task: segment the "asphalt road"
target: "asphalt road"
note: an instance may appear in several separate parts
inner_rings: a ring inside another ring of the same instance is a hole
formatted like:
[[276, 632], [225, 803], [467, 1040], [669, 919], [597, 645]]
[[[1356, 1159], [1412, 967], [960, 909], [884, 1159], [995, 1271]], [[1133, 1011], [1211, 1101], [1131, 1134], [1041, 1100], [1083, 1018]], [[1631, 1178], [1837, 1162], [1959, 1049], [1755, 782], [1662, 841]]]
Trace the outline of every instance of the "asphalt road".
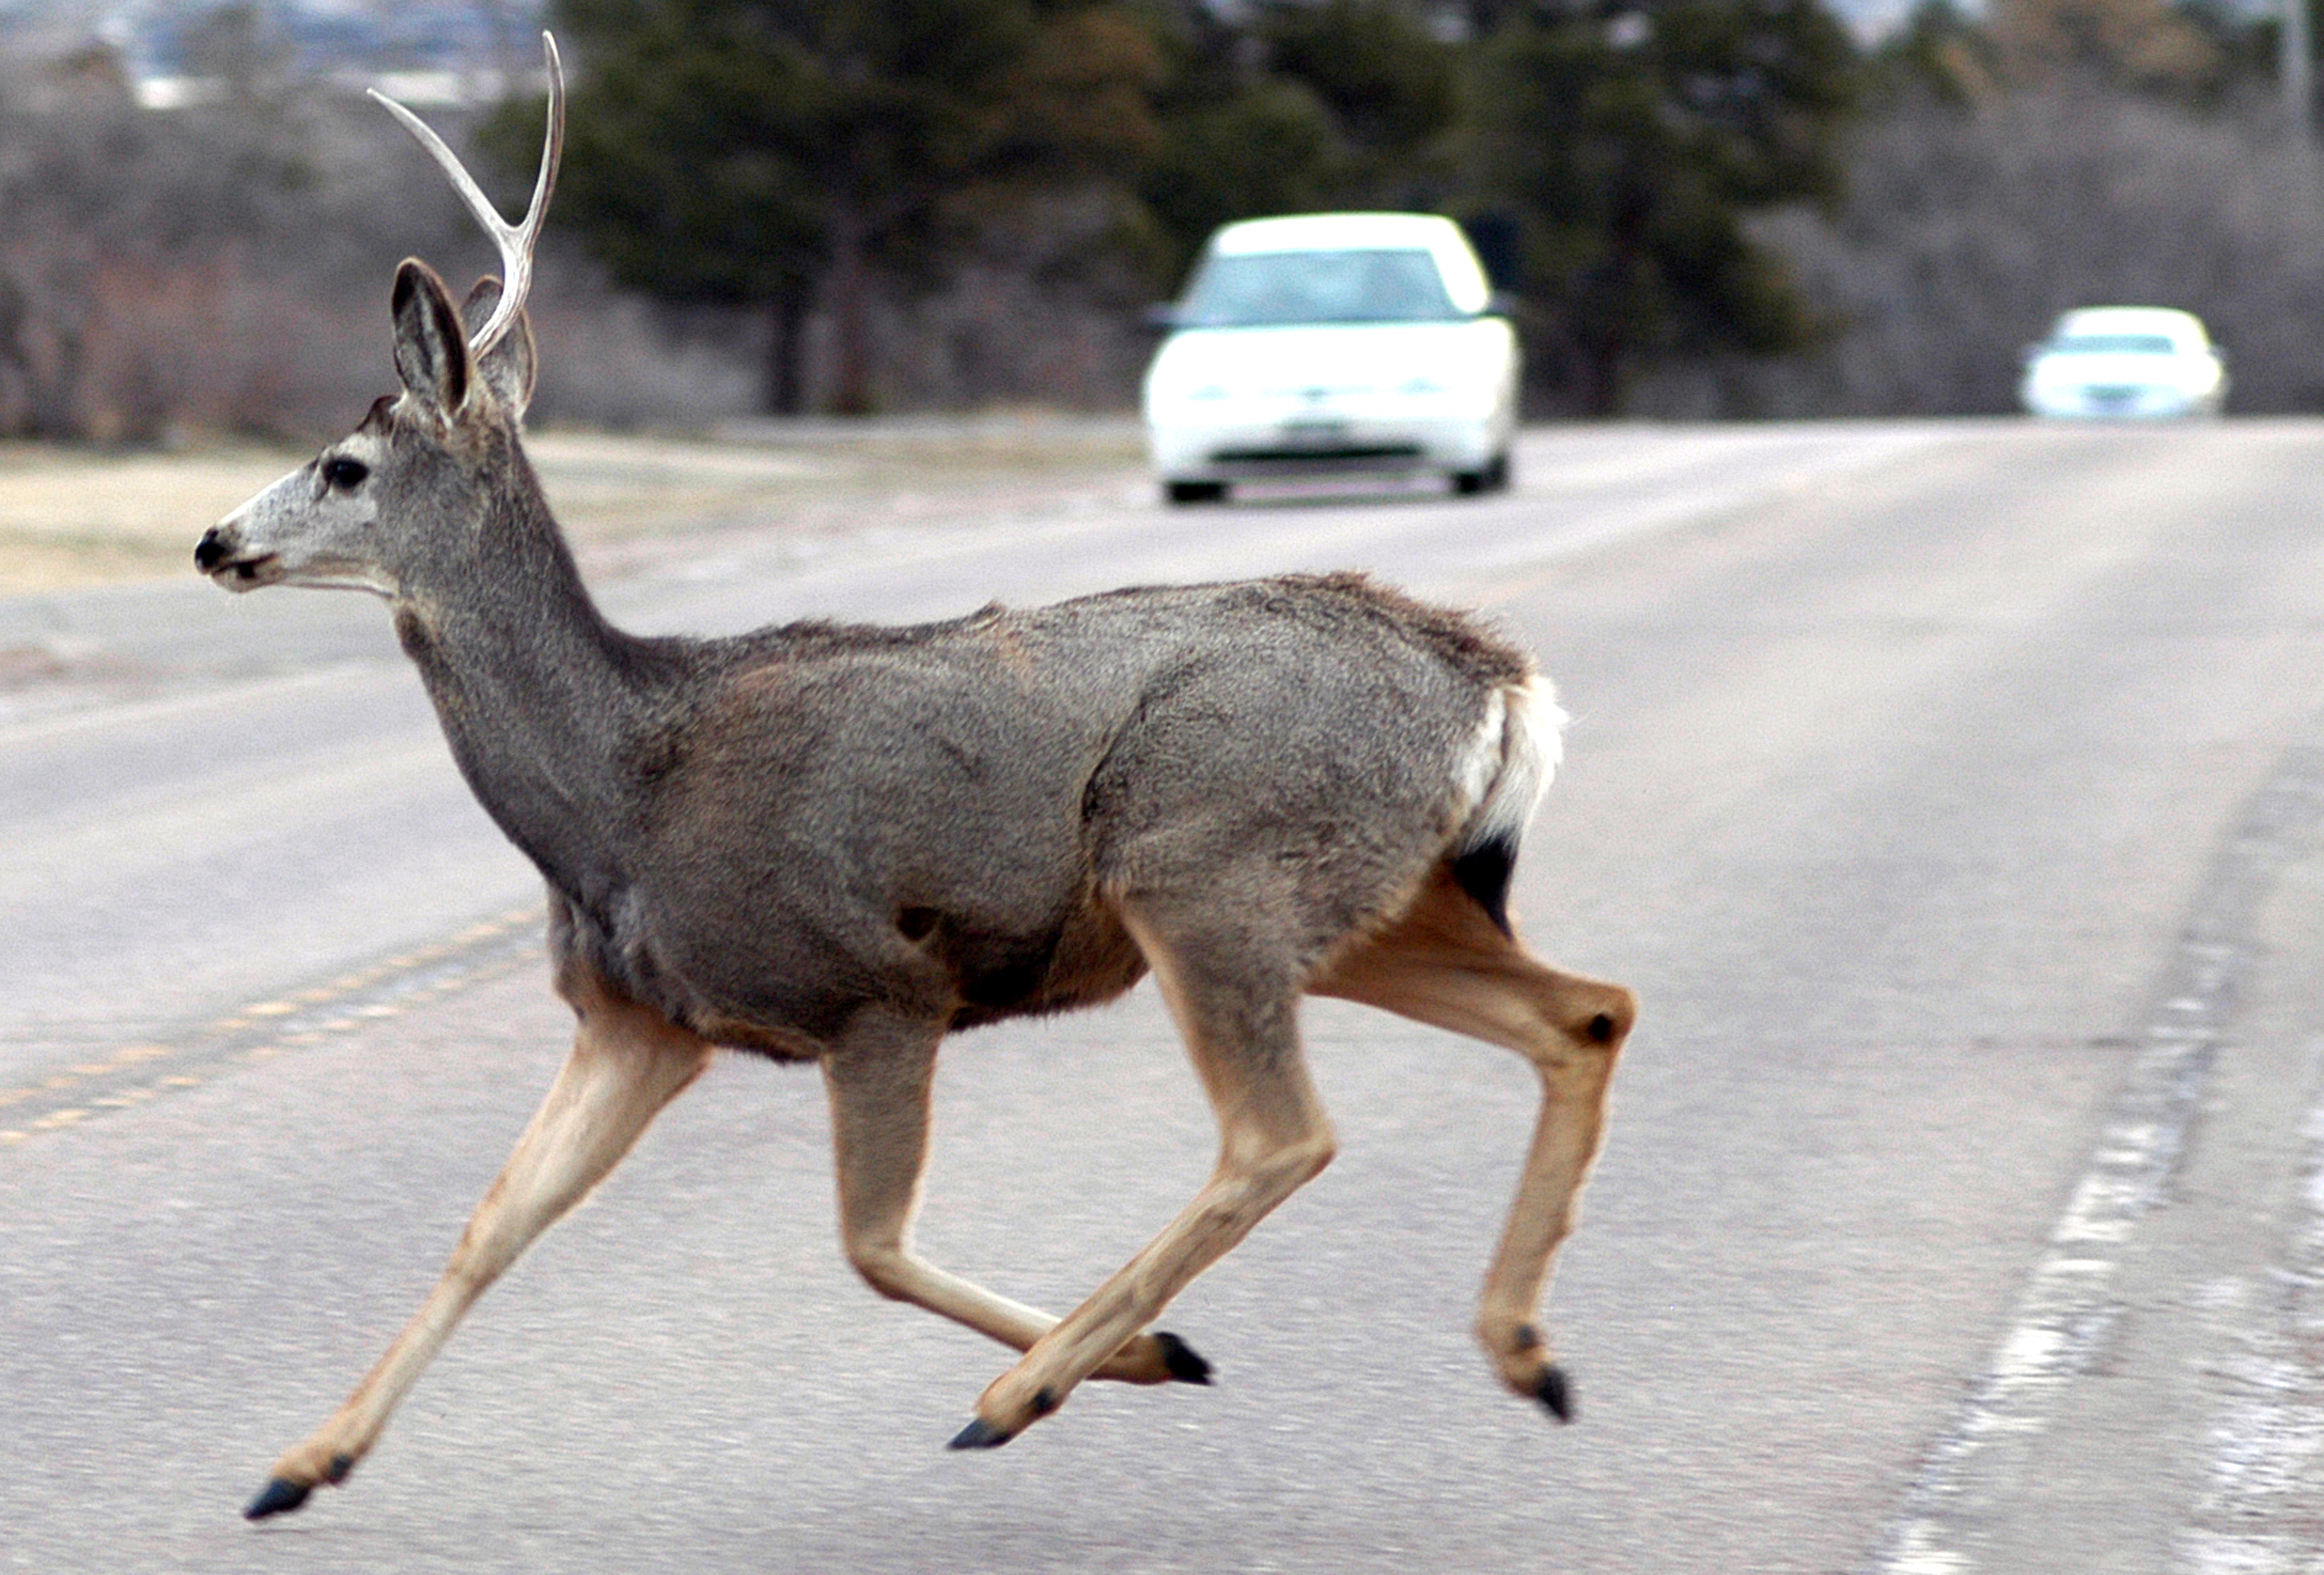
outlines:
[[[1582, 1408], [1564, 1430], [1499, 1391], [1466, 1336], [1471, 1302], [1531, 1119], [1531, 1077], [1508, 1055], [1329, 1002], [1308, 1023], [1341, 1160], [1177, 1303], [1167, 1322], [1220, 1367], [1213, 1389], [1092, 1386], [1004, 1451], [944, 1451], [1005, 1352], [861, 1287], [836, 1251], [821, 1091], [813, 1076], [732, 1057], [672, 1110], [609, 1185], [489, 1295], [348, 1487], [258, 1529], [235, 1515], [273, 1457], [334, 1406], [416, 1303], [554, 1068], [567, 1027], [538, 968], [534, 882], [466, 797], [373, 602], [283, 590], [231, 600], [197, 582], [0, 603], [0, 647], [57, 652], [55, 679], [9, 695], [0, 732], [0, 1567], [39, 1570], [612, 1570], [2268, 1571], [2324, 1558], [2324, 424], [2243, 423], [2126, 431], [1991, 424], [1557, 430], [1528, 436], [1512, 495], [1286, 493], [1209, 511], [1163, 511], [1132, 481], [1012, 502], [1005, 518], [887, 523], [815, 543], [733, 529], [601, 589], [631, 627], [716, 630], [803, 614], [907, 620], [1146, 581], [1352, 566], [1489, 611], [1537, 650], [1579, 721], [1519, 872], [1516, 908], [1539, 950], [1641, 990], [1646, 1014], [1617, 1082], [1613, 1131], [1549, 1307]], [[1061, 1311], [1164, 1222], [1208, 1170], [1210, 1121], [1149, 990], [1103, 1013], [964, 1036], [946, 1057], [922, 1242], [935, 1260]]]

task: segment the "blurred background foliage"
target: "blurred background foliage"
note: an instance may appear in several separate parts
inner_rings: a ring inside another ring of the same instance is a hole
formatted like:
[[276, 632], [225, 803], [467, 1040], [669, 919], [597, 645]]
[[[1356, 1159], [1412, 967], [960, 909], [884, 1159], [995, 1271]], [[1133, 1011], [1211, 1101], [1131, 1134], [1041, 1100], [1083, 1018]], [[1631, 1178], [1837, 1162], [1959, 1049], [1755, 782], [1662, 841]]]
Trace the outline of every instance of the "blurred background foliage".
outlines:
[[[542, 417], [619, 425], [1012, 404], [1124, 410], [1148, 349], [1142, 309], [1175, 291], [1209, 231], [1243, 216], [1345, 207], [1425, 208], [1467, 223], [1526, 338], [1535, 414], [1705, 416], [1976, 412], [2009, 409], [2020, 349], [2061, 309], [2112, 299], [2187, 307], [2233, 347], [2238, 410], [2324, 409], [2324, 172], [2279, 103], [2274, 22], [2214, 0], [1989, 0], [1972, 14], [1935, 0], [1871, 41], [1809, 0], [549, 0], [572, 80], [569, 144], [536, 313], [545, 346]], [[386, 380], [383, 292], [397, 257], [423, 253], [454, 273], [491, 264], [427, 162], [343, 80], [302, 71], [262, 5], [197, 10], [186, 48], [205, 91], [166, 110], [144, 104], [106, 47], [7, 61], [0, 93], [0, 433], [145, 442], [202, 428], [302, 436], [345, 423]], [[494, 108], [428, 107], [519, 206], [539, 150], [540, 99], [520, 93]], [[522, 41], [494, 5], [494, 35]]]

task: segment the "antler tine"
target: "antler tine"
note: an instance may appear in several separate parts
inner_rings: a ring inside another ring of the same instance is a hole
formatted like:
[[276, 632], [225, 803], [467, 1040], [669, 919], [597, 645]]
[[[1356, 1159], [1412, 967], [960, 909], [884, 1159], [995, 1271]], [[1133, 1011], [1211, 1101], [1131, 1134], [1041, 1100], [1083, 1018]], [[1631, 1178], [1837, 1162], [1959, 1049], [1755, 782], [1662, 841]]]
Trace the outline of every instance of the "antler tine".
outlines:
[[499, 303], [470, 340], [472, 351], [480, 355], [497, 343], [522, 309], [531, 284], [532, 257], [561, 158], [564, 132], [564, 88], [559, 54], [552, 34], [543, 32], [549, 87], [549, 102], [542, 159], [530, 206], [521, 225], [509, 226], [438, 134], [408, 108], [374, 88], [367, 91], [422, 144], [446, 174], [473, 216], [493, 239], [502, 256], [504, 277]]

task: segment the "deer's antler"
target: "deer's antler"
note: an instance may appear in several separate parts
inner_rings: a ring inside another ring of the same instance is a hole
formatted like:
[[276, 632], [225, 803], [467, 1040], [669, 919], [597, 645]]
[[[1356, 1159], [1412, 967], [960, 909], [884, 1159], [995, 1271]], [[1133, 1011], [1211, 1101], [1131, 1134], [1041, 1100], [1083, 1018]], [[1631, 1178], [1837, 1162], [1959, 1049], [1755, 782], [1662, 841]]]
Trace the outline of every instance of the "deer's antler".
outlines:
[[439, 164], [475, 217], [493, 239], [503, 258], [503, 289], [498, 305], [469, 340], [472, 351], [480, 355], [499, 341], [522, 309], [531, 284], [533, 254], [560, 161], [564, 132], [564, 88], [559, 54], [552, 35], [544, 31], [543, 37], [549, 87], [549, 101], [542, 159], [530, 202], [521, 224], [509, 226], [444, 141], [416, 114], [374, 88], [368, 93], [400, 121]]

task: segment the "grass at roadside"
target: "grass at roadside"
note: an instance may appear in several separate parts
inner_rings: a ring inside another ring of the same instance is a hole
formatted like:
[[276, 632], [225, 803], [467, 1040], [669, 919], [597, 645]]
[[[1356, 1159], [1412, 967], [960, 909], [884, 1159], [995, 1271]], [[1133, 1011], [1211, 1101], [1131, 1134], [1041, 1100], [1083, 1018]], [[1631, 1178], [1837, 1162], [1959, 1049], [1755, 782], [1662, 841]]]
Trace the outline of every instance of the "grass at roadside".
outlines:
[[[1129, 475], [1141, 464], [1136, 429], [1130, 422], [1027, 414], [845, 423], [748, 423], [710, 438], [663, 438], [547, 430], [529, 437], [526, 447], [560, 520], [579, 546], [618, 557], [711, 530], [772, 527], [830, 532], [867, 518], [971, 512], [987, 500], [1008, 506]], [[202, 530], [271, 480], [310, 457], [308, 452], [227, 444], [175, 454], [104, 452], [0, 444], [0, 596], [190, 572], [190, 550]]]

